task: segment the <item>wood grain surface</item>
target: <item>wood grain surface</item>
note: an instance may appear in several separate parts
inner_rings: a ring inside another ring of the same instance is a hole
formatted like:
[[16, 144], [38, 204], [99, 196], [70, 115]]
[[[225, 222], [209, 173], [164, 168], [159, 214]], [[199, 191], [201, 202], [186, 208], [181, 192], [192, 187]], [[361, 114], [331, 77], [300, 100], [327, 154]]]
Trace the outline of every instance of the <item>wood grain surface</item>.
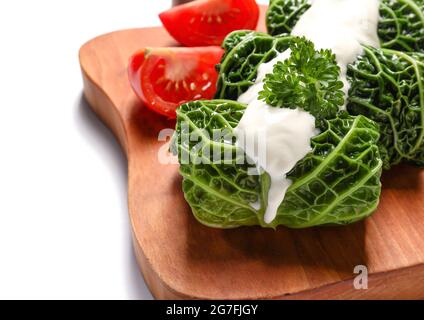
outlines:
[[[181, 191], [181, 179], [178, 173], [178, 165], [158, 163], [158, 154], [165, 142], [157, 140], [161, 129], [174, 127], [174, 122], [152, 113], [139, 102], [131, 90], [127, 77], [127, 62], [132, 53], [146, 46], [176, 46], [174, 42], [161, 27], [120, 31], [98, 37], [86, 43], [80, 50], [80, 61], [83, 75], [85, 96], [94, 111], [115, 134], [128, 158], [129, 174], [129, 208], [135, 253], [146, 281], [154, 296], [161, 299], [203, 298], [210, 299], [261, 299], [270, 298], [293, 299], [361, 299], [374, 298], [417, 299], [424, 298], [424, 171], [414, 167], [400, 166], [385, 174], [383, 179], [384, 187], [379, 209], [370, 219], [346, 227], [318, 228], [295, 230], [280, 227], [276, 231], [257, 228], [243, 228], [231, 230], [211, 229], [200, 224], [194, 219]], [[369, 271], [368, 290], [357, 290], [353, 288], [354, 269], [355, 265], [366, 265]]]

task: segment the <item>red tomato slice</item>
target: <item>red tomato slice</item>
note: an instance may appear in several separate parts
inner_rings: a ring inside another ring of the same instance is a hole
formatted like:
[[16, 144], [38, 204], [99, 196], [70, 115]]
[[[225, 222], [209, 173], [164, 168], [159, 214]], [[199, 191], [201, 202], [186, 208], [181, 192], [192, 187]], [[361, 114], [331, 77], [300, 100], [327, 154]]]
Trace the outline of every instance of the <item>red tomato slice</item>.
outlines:
[[199, 0], [175, 7], [158, 15], [167, 30], [177, 41], [186, 46], [221, 45], [226, 35], [235, 30], [246, 29], [252, 30], [256, 29], [259, 17], [259, 8], [255, 0]]
[[134, 91], [140, 99], [144, 102], [146, 106], [158, 113], [174, 119], [176, 115], [175, 110], [181, 104], [189, 101], [203, 99], [212, 99], [216, 91], [216, 85], [218, 74], [214, 66], [220, 62], [223, 52], [220, 47], [202, 47], [200, 48], [147, 48], [135, 54], [130, 60], [128, 69], [130, 82]]

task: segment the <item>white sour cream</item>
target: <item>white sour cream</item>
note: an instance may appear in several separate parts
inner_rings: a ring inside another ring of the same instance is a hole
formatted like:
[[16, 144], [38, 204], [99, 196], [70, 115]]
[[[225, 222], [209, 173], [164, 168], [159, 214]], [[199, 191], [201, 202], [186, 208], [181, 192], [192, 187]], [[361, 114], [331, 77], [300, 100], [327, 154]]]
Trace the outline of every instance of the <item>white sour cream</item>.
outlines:
[[[310, 139], [320, 133], [315, 127], [315, 120], [312, 115], [301, 109], [275, 108], [258, 99], [258, 94], [263, 88], [265, 76], [273, 71], [273, 67], [277, 62], [286, 60], [291, 54], [288, 49], [269, 62], [259, 66], [257, 80], [246, 92], [239, 97], [238, 101], [249, 105], [235, 131], [238, 146], [243, 148], [248, 157], [255, 161], [258, 167], [266, 171], [271, 176], [271, 185], [268, 196], [268, 204], [264, 217], [265, 223], [270, 223], [275, 219], [278, 207], [284, 199], [287, 190], [291, 184], [291, 180], [286, 177], [287, 173], [303, 158], [311, 151]], [[347, 64], [354, 62], [363, 51], [362, 44], [378, 47], [379, 43], [377, 32], [377, 26], [379, 18], [379, 0], [314, 0], [310, 9], [305, 12], [293, 30], [292, 35], [303, 36], [314, 42], [316, 49], [332, 49], [336, 55], [337, 61], [341, 69], [341, 79], [343, 82], [346, 95], [349, 88], [346, 78]]]
[[347, 65], [354, 62], [358, 56], [363, 53], [363, 49], [362, 45], [369, 45], [375, 47], [379, 47], [380, 43], [377, 32], [377, 28], [379, 19], [379, 12], [380, 0], [314, 0], [310, 9], [305, 12], [292, 31], [292, 35], [297, 36], [304, 36], [315, 44], [316, 49], [331, 49], [336, 56], [337, 61], [341, 69], [341, 79], [344, 84], [344, 89], [346, 96], [349, 89], [349, 85], [346, 78]]
[[291, 180], [287, 179], [286, 175], [296, 164], [300, 159], [304, 158], [311, 149], [310, 144], [310, 139], [319, 133], [315, 126], [315, 118], [309, 113], [299, 109], [276, 108], [268, 105], [264, 102], [256, 99], [251, 102], [245, 112], [238, 126], [234, 131], [237, 138], [237, 143], [244, 149], [247, 156], [270, 175], [271, 179], [271, 185], [268, 196], [268, 204], [264, 219], [267, 224], [274, 220], [278, 208], [284, 198], [286, 192], [291, 184]]

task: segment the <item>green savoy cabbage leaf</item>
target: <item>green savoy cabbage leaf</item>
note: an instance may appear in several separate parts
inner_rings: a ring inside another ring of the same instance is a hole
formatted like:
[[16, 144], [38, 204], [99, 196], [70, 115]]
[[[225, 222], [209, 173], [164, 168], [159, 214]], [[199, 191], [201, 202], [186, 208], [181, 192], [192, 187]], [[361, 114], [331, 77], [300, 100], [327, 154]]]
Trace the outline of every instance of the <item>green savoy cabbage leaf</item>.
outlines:
[[[230, 100], [214, 100], [210, 101], [195, 101], [181, 105], [177, 110], [177, 118], [176, 131], [170, 149], [179, 156], [180, 172], [183, 178], [183, 190], [185, 198], [190, 205], [194, 216], [202, 223], [211, 227], [230, 228], [239, 226], [264, 225], [262, 210], [258, 211], [251, 206], [252, 203], [265, 203], [269, 186], [269, 176], [265, 174], [260, 176], [249, 174], [249, 169], [255, 169], [255, 166], [244, 160], [244, 152], [236, 147], [232, 137], [232, 131], [238, 124], [245, 110], [246, 106]], [[229, 152], [231, 161], [223, 161], [225, 152]], [[219, 130], [224, 134], [214, 135]], [[217, 159], [213, 159], [213, 154]], [[239, 159], [241, 153], [241, 162]]]
[[378, 32], [381, 42], [381, 47], [393, 49], [407, 52], [411, 52], [415, 51], [420, 52], [424, 52], [424, 0], [382, 0], [380, 7], [380, 20], [378, 28]]
[[356, 62], [348, 66], [348, 80], [351, 85], [348, 96], [348, 111], [352, 114], [363, 114], [379, 123], [381, 134], [380, 144], [385, 167], [405, 161], [424, 166], [424, 54], [418, 53], [407, 53], [386, 49], [377, 49], [367, 46], [363, 55], [358, 58]]
[[291, 35], [292, 30], [299, 20], [302, 15], [311, 7], [311, 0], [270, 0], [269, 8], [268, 8], [266, 16], [266, 22], [268, 33], [271, 35]]
[[382, 170], [382, 161], [379, 154], [379, 149], [376, 144], [379, 138], [378, 125], [364, 116], [351, 116], [341, 112], [337, 118], [324, 121], [323, 133], [311, 139], [312, 152], [302, 159], [288, 175], [293, 182], [287, 193], [283, 202], [279, 208], [275, 223], [295, 228], [301, 228], [319, 225], [342, 225], [352, 223], [362, 219], [373, 213], [378, 206], [381, 189], [380, 177]]
[[[424, 51], [424, 0], [381, 0], [380, 9], [380, 19], [378, 27], [378, 33], [381, 43], [381, 47], [410, 52], [415, 51]], [[266, 21], [269, 34], [274, 35], [287, 35], [291, 34], [292, 30], [305, 11], [311, 7], [311, 0], [271, 0], [269, 8], [267, 12]]]
[[[249, 164], [242, 150], [237, 149], [232, 131], [237, 126], [247, 106], [236, 102], [227, 100], [194, 101], [183, 105], [177, 111], [177, 125], [171, 148], [178, 156], [180, 163], [180, 172], [183, 178], [183, 189], [185, 197], [192, 209], [194, 215], [201, 223], [212, 227], [227, 228], [256, 225], [274, 228], [280, 224], [293, 228], [301, 228], [322, 225], [343, 225], [357, 221], [371, 214], [377, 208], [381, 188], [380, 179], [382, 164], [376, 144], [379, 137], [378, 127], [374, 122], [363, 116], [351, 116], [346, 113], [339, 113], [335, 119], [323, 121], [322, 132], [311, 140], [312, 151], [294, 167], [288, 176], [293, 182], [278, 210], [276, 219], [269, 225], [264, 222], [270, 179], [268, 174], [252, 175], [250, 169], [255, 169], [255, 164]], [[230, 160], [221, 155], [226, 152], [232, 155]], [[229, 133], [224, 135], [213, 134], [221, 130]], [[194, 134], [194, 139], [187, 139], [190, 134]], [[218, 151], [212, 154], [211, 149]]]
[[259, 65], [268, 62], [276, 57], [280, 53], [288, 49], [292, 41], [293, 37], [274, 37], [261, 33], [253, 32], [245, 33], [245, 31], [236, 31], [228, 36], [229, 41], [224, 40], [224, 47], [226, 50], [221, 62], [217, 67], [219, 74], [217, 84], [217, 88], [216, 99], [228, 99], [235, 100], [251, 86], [255, 83]]

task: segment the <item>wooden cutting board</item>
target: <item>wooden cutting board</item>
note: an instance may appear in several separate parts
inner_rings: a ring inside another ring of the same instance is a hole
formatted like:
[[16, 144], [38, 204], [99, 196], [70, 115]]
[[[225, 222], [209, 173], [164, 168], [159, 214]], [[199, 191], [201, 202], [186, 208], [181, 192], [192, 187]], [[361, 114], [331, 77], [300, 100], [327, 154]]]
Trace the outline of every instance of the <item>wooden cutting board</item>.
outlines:
[[[398, 298], [424, 298], [424, 171], [414, 167], [400, 166], [385, 174], [383, 180], [384, 188], [379, 209], [370, 219], [346, 227], [314, 228], [303, 230], [292, 230], [282, 227], [275, 231], [258, 228], [243, 228], [231, 230], [221, 230], [205, 227], [195, 220], [183, 197], [177, 164], [159, 164], [158, 151], [163, 149], [164, 141], [158, 141], [158, 133], [165, 128], [173, 128], [175, 123], [151, 112], [141, 104], [131, 90], [127, 77], [127, 62], [132, 53], [145, 46], [175, 46], [176, 44], [161, 27], [120, 31], [101, 36], [85, 44], [80, 51], [85, 96], [94, 111], [115, 134], [128, 158], [129, 174], [129, 209], [136, 256], [145, 279], [154, 296], [161, 299], [197, 298], [218, 299], [252, 299], [275, 298], [289, 299]], [[367, 290], [356, 290], [353, 285], [354, 269], [358, 265], [368, 266], [369, 281]], [[260, 24], [264, 30], [263, 16]]]

